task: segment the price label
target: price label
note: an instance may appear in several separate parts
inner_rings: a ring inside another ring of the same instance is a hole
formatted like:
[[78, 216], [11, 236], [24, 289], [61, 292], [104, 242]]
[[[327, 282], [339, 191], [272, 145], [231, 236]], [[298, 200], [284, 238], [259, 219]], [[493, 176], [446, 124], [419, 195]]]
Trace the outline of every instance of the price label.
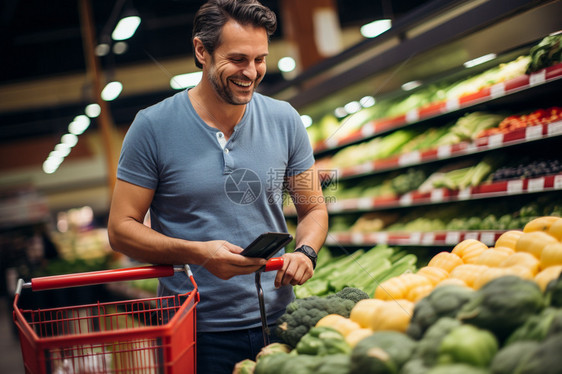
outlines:
[[458, 195], [458, 199], [461, 200], [465, 200], [470, 199], [471, 195], [471, 189], [472, 188], [469, 187], [459, 190]]
[[488, 148], [496, 148], [502, 146], [503, 144], [504, 139], [503, 134], [495, 134], [488, 137]]
[[366, 138], [371, 136], [375, 134], [375, 127], [374, 123], [370, 122], [362, 126], [360, 133], [361, 131], [362, 136]]
[[529, 179], [528, 182], [527, 188], [528, 192], [540, 192], [544, 190], [545, 177], [540, 177], [542, 178], [537, 178]]
[[468, 154], [474, 153], [478, 151], [478, 147], [476, 143], [472, 142], [468, 143], [464, 150], [465, 153]]
[[453, 111], [457, 110], [461, 107], [460, 106], [459, 98], [451, 98], [446, 101], [446, 111], [450, 112]]
[[412, 194], [410, 193], [404, 193], [399, 199], [399, 204], [402, 206], [409, 206], [412, 204], [413, 200]]
[[437, 156], [439, 159], [448, 158], [450, 157], [452, 152], [451, 145], [442, 145], [444, 146], [439, 146], [437, 150]]
[[471, 239], [478, 240], [479, 236], [479, 233], [477, 232], [469, 232], [465, 233], [464, 237], [465, 241], [467, 239]]
[[399, 158], [398, 162], [400, 166], [403, 166], [415, 164], [419, 163], [421, 160], [421, 155], [419, 151], [414, 151], [401, 155]]
[[543, 128], [542, 125], [535, 125], [537, 126], [533, 126], [525, 128], [525, 139], [528, 141], [534, 140], [542, 138], [542, 132]]
[[351, 236], [351, 242], [354, 244], [363, 244], [364, 242], [364, 235], [360, 233], [354, 232]]
[[412, 232], [410, 235], [409, 239], [409, 243], [415, 245], [415, 244], [419, 244], [421, 240], [421, 233], [419, 232]]
[[460, 233], [455, 231], [447, 232], [447, 233], [445, 237], [445, 243], [449, 245], [455, 245], [459, 243], [460, 241]]
[[512, 180], [507, 182], [507, 193], [510, 194], [520, 194], [523, 190], [523, 180]]
[[372, 198], [366, 197], [362, 197], [364, 198], [359, 198], [357, 201], [357, 208], [360, 210], [366, 210], [372, 208], [373, 202]]
[[505, 84], [502, 82], [491, 86], [490, 91], [490, 96], [493, 98], [497, 98], [501, 97], [505, 95]]
[[424, 234], [422, 240], [422, 244], [426, 245], [430, 245], [434, 244], [435, 240], [435, 235], [433, 232], [429, 232]]
[[439, 189], [435, 189], [431, 191], [431, 195], [430, 198], [432, 202], [439, 202], [443, 201], [444, 197], [444, 189], [440, 188]]
[[387, 244], [388, 242], [388, 234], [386, 233], [378, 233], [377, 235], [376, 233], [375, 239], [378, 244]]
[[534, 86], [542, 84], [546, 81], [546, 71], [547, 70], [543, 69], [541, 71], [534, 73], [529, 76], [529, 84], [530, 86]]
[[493, 246], [495, 242], [495, 233], [493, 232], [482, 232], [480, 236], [480, 241], [489, 246]]
[[556, 175], [554, 178], [554, 189], [562, 189], [562, 175]]
[[406, 113], [406, 120], [408, 123], [417, 122], [419, 119], [419, 110], [417, 109], [412, 109]]
[[549, 124], [548, 125], [547, 132], [549, 136], [553, 136], [560, 135], [562, 134], [562, 121], [556, 121], [558, 122], [553, 122]]

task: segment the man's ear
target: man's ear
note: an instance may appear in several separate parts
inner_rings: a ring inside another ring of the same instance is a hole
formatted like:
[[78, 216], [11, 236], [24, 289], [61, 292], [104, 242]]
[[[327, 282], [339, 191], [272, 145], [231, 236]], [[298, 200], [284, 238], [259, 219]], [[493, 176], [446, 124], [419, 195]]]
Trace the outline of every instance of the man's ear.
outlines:
[[193, 45], [195, 53], [195, 58], [202, 64], [200, 65], [205, 65], [205, 59], [207, 52], [204, 46], [202, 41], [197, 37], [196, 36], [193, 40]]

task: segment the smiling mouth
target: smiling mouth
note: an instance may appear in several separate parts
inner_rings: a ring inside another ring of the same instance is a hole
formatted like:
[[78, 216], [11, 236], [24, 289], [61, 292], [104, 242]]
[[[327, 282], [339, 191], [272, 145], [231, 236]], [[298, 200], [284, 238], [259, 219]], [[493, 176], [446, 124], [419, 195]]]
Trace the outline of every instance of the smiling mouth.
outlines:
[[231, 82], [237, 86], [244, 88], [247, 88], [251, 86], [253, 82], [249, 81], [231, 80]]

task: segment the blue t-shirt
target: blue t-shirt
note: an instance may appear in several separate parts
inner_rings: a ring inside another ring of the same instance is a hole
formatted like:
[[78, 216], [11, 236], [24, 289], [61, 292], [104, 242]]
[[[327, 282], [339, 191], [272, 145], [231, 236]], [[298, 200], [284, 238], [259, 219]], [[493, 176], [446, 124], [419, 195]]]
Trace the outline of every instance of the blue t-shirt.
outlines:
[[[138, 113], [124, 140], [118, 166], [117, 178], [156, 191], [150, 207], [151, 227], [167, 236], [197, 241], [226, 240], [244, 248], [261, 233], [269, 231], [286, 232], [287, 228], [282, 209], [283, 178], [306, 171], [315, 162], [306, 131], [298, 114], [289, 104], [255, 93], [244, 114], [227, 142], [220, 131], [204, 123], [193, 108], [186, 89]], [[200, 302], [197, 307], [198, 331], [221, 331], [255, 327], [261, 324], [254, 274], [236, 276], [228, 280], [222, 280], [209, 273], [203, 266], [190, 265], [200, 292]], [[269, 322], [274, 322], [285, 310], [286, 306], [294, 297], [291, 286], [274, 289], [275, 271], [261, 274]], [[159, 296], [186, 292], [193, 287], [183, 272], [172, 277], [159, 279]]]

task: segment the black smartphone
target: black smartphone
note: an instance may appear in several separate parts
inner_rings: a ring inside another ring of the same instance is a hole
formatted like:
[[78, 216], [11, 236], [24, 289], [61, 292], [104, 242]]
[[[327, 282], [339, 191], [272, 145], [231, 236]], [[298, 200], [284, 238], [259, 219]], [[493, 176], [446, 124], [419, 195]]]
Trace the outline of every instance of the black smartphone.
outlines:
[[248, 257], [259, 257], [269, 259], [285, 246], [293, 240], [293, 238], [289, 233], [267, 232], [257, 237], [252, 243], [245, 248], [241, 254]]

